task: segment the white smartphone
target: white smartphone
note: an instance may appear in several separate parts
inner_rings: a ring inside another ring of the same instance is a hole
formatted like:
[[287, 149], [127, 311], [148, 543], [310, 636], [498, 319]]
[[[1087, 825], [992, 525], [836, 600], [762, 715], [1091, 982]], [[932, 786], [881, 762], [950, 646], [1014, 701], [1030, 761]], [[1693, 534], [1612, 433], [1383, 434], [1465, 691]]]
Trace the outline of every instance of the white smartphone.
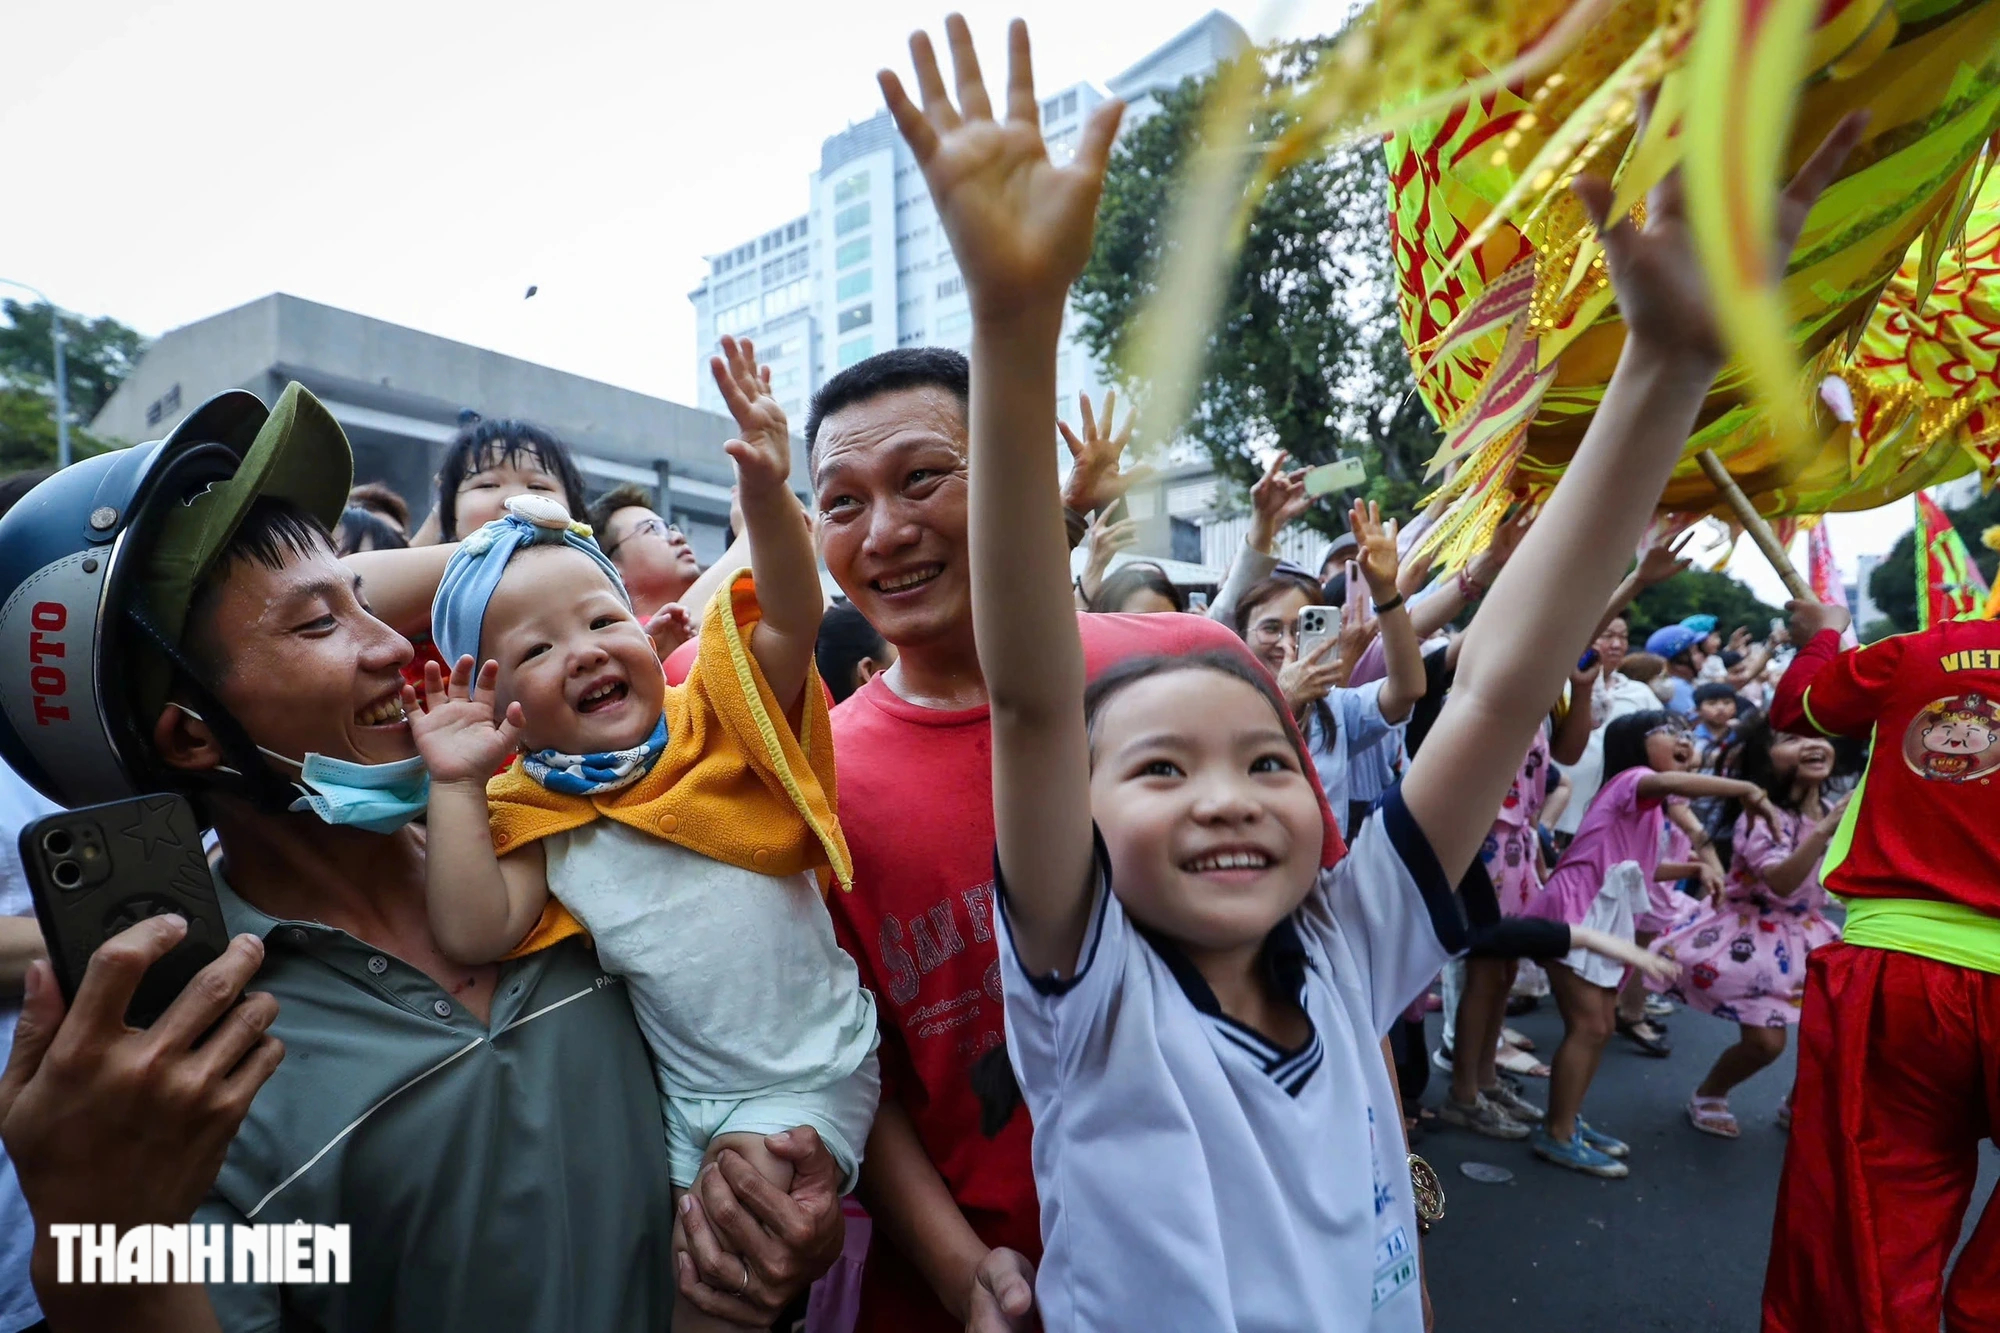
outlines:
[[1196, 614], [1205, 614], [1209, 606], [1209, 595], [1204, 591], [1193, 591], [1187, 595], [1188, 612]]
[[1336, 608], [1320, 605], [1304, 607], [1300, 612], [1299, 657], [1304, 658], [1308, 657], [1328, 640], [1336, 636], [1338, 629]]
[[1364, 463], [1359, 458], [1342, 458], [1309, 469], [1303, 479], [1307, 496], [1320, 496], [1339, 490], [1356, 489], [1365, 483], [1367, 475]]

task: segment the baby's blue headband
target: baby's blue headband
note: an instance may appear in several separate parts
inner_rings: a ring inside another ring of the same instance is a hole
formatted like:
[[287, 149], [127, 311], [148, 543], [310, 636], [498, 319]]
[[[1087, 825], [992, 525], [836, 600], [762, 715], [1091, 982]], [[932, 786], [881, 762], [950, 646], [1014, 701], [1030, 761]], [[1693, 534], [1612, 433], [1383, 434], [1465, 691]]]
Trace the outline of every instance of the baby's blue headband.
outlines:
[[480, 652], [483, 621], [489, 602], [513, 556], [524, 547], [563, 544], [588, 555], [602, 570], [628, 606], [631, 600], [617, 571], [592, 538], [590, 526], [573, 521], [565, 508], [557, 501], [539, 494], [509, 498], [506, 517], [487, 523], [463, 540], [448, 562], [433, 605], [432, 638], [449, 670], [464, 654], [483, 664]]

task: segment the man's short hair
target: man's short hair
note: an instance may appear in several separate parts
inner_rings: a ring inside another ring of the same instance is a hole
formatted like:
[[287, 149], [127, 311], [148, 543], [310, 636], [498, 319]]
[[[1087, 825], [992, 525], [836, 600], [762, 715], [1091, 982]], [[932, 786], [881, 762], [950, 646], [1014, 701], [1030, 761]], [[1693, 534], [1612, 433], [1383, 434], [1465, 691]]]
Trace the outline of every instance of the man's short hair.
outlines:
[[890, 393], [916, 388], [935, 387], [950, 392], [964, 410], [969, 404], [969, 360], [960, 351], [942, 347], [895, 348], [866, 358], [829, 379], [814, 396], [805, 425], [809, 467], [813, 464], [819, 427], [828, 416], [847, 407]]
[[1703, 682], [1696, 686], [1693, 692], [1694, 702], [1698, 705], [1707, 702], [1726, 699], [1737, 703], [1737, 691], [1725, 682]]
[[409, 505], [401, 495], [385, 483], [377, 481], [359, 484], [350, 489], [347, 504], [349, 508], [360, 508], [386, 517], [407, 534], [410, 529]]
[[625, 508], [641, 508], [651, 511], [655, 509], [656, 499], [652, 489], [639, 483], [627, 482], [618, 484], [598, 497], [588, 511], [587, 520], [594, 530], [599, 544], [603, 545], [611, 516]]

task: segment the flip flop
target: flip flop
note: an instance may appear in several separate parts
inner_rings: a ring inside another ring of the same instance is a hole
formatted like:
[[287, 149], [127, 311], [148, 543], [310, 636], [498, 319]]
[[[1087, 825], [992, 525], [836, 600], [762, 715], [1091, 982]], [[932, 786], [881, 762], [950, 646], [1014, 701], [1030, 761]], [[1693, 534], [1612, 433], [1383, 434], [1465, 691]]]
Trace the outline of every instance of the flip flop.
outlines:
[[1529, 1077], [1547, 1079], [1550, 1075], [1550, 1067], [1526, 1052], [1509, 1046], [1503, 1046], [1496, 1058], [1496, 1068], [1514, 1074]]
[[1523, 1051], [1531, 1051], [1535, 1049], [1535, 1043], [1526, 1036], [1514, 1028], [1504, 1026], [1500, 1035], [1502, 1041], [1508, 1045]]

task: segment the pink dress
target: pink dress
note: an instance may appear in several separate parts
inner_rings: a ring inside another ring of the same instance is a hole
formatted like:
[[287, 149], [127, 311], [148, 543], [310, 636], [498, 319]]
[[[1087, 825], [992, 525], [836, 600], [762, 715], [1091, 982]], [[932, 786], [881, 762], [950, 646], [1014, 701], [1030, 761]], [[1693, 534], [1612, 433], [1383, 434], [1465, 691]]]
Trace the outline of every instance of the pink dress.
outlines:
[[1649, 882], [1660, 860], [1663, 807], [1659, 800], [1642, 801], [1638, 794], [1639, 783], [1655, 771], [1642, 765], [1626, 770], [1604, 784], [1586, 812], [1576, 836], [1541, 891], [1530, 901], [1523, 915], [1580, 924], [1605, 883], [1607, 871], [1625, 861], [1636, 862]]
[[[1679, 891], [1673, 884], [1654, 878], [1647, 882], [1649, 910], [1635, 916], [1635, 930], [1653, 936], [1664, 935], [1694, 920], [1701, 910], [1703, 901]], [[1685, 832], [1664, 815], [1663, 811], [1660, 863], [1693, 863], [1696, 859], [1692, 846]]]
[[1546, 799], [1550, 753], [1545, 727], [1538, 730], [1479, 854], [1495, 890], [1500, 910], [1505, 916], [1521, 916], [1543, 887], [1539, 868], [1537, 824]]
[[1781, 832], [1776, 835], [1761, 821], [1745, 816], [1736, 823], [1734, 854], [1720, 908], [1705, 907], [1693, 922], [1653, 942], [1652, 950], [1682, 963], [1685, 971], [1676, 983], [1647, 983], [1703, 1012], [1743, 1025], [1775, 1027], [1798, 1024], [1805, 984], [1806, 956], [1812, 949], [1839, 939], [1839, 930], [1823, 915], [1827, 900], [1817, 865], [1792, 895], [1779, 896], [1764, 882], [1763, 871], [1789, 857], [1810, 831], [1808, 820], [1781, 810]]

